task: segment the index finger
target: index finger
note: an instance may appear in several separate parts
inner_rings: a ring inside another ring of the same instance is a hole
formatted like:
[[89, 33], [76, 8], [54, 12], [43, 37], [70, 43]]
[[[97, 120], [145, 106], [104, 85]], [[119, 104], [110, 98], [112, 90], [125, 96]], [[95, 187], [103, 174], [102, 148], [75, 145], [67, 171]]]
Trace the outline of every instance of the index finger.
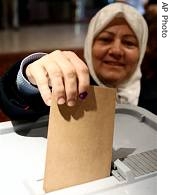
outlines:
[[63, 53], [70, 62], [71, 60], [71, 62], [75, 68], [77, 74], [78, 82], [78, 90], [79, 94], [81, 94], [87, 91], [88, 91], [89, 86], [90, 84], [90, 80], [89, 71], [87, 66], [74, 52], [68, 51], [62, 51]]

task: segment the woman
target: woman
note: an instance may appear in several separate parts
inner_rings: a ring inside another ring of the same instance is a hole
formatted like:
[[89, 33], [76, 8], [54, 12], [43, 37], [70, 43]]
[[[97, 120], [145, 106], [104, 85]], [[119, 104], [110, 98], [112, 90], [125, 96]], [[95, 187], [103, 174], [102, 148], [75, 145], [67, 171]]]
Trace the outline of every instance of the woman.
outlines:
[[[1, 78], [1, 106], [5, 113], [12, 119], [35, 119], [43, 115], [48, 113], [52, 92], [57, 98], [57, 104], [63, 104], [66, 102], [68, 106], [74, 106], [78, 96], [82, 99], [86, 97], [88, 88], [90, 83], [89, 76], [92, 84], [117, 88], [117, 103], [127, 103], [137, 105], [140, 91], [140, 80], [141, 76], [140, 67], [146, 48], [148, 32], [146, 22], [137, 10], [127, 4], [121, 3], [115, 3], [107, 6], [100, 10], [92, 19], [89, 25], [87, 36], [85, 41], [84, 54], [88, 67], [73, 53], [69, 51], [60, 51], [58, 50], [46, 55], [43, 53], [34, 54], [26, 58], [21, 62], [18, 63]], [[17, 78], [17, 86], [16, 83], [16, 76]]]

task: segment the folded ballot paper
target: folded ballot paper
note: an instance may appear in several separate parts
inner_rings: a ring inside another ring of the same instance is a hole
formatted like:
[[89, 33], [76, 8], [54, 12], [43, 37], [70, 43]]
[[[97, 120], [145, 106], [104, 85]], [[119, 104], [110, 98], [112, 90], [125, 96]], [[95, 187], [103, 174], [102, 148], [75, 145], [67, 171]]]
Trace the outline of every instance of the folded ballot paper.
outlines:
[[108, 177], [110, 174], [112, 154], [112, 148], [114, 128], [115, 100], [115, 90], [110, 88], [91, 86], [88, 92], [88, 96], [83, 100], [78, 100], [74, 107], [69, 107], [65, 105], [57, 105], [57, 101], [53, 99], [50, 111], [48, 130], [48, 137], [44, 181], [43, 185], [45, 192], [49, 192], [75, 185], [84, 183], [102, 178]]

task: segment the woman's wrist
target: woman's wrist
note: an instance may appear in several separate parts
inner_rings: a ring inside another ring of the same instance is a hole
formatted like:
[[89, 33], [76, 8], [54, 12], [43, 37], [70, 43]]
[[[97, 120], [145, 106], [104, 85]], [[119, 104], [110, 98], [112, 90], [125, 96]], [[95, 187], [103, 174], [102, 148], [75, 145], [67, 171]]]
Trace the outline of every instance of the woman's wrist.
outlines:
[[27, 66], [33, 62], [39, 59], [43, 56], [47, 54], [45, 53], [39, 52], [41, 53], [35, 53], [30, 55], [23, 59], [23, 61], [21, 63], [19, 71], [17, 76], [16, 83], [19, 90], [20, 91], [23, 93], [28, 94], [34, 94], [39, 93], [39, 92], [38, 88], [30, 83], [26, 76], [25, 71]]

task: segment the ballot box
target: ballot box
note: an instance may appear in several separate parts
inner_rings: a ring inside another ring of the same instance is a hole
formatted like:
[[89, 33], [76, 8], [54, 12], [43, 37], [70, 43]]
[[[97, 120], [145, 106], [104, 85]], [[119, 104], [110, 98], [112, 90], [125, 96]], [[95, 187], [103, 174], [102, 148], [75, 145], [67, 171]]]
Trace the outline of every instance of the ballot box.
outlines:
[[15, 194], [20, 195], [41, 195], [45, 194], [50, 195], [69, 195], [73, 194], [78, 195], [108, 195], [112, 194], [125, 195], [123, 194], [132, 195], [157, 195], [157, 116], [144, 109], [133, 105], [117, 105], [116, 108], [114, 117], [115, 123], [115, 130], [113, 142], [112, 167], [110, 176], [105, 178], [82, 184], [62, 189], [47, 193], [44, 192], [43, 187], [47, 142], [48, 117], [46, 116], [34, 122], [27, 123], [27, 122], [20, 123], [13, 121], [9, 121], [0, 123], [0, 194], [7, 195], [11, 195]]

